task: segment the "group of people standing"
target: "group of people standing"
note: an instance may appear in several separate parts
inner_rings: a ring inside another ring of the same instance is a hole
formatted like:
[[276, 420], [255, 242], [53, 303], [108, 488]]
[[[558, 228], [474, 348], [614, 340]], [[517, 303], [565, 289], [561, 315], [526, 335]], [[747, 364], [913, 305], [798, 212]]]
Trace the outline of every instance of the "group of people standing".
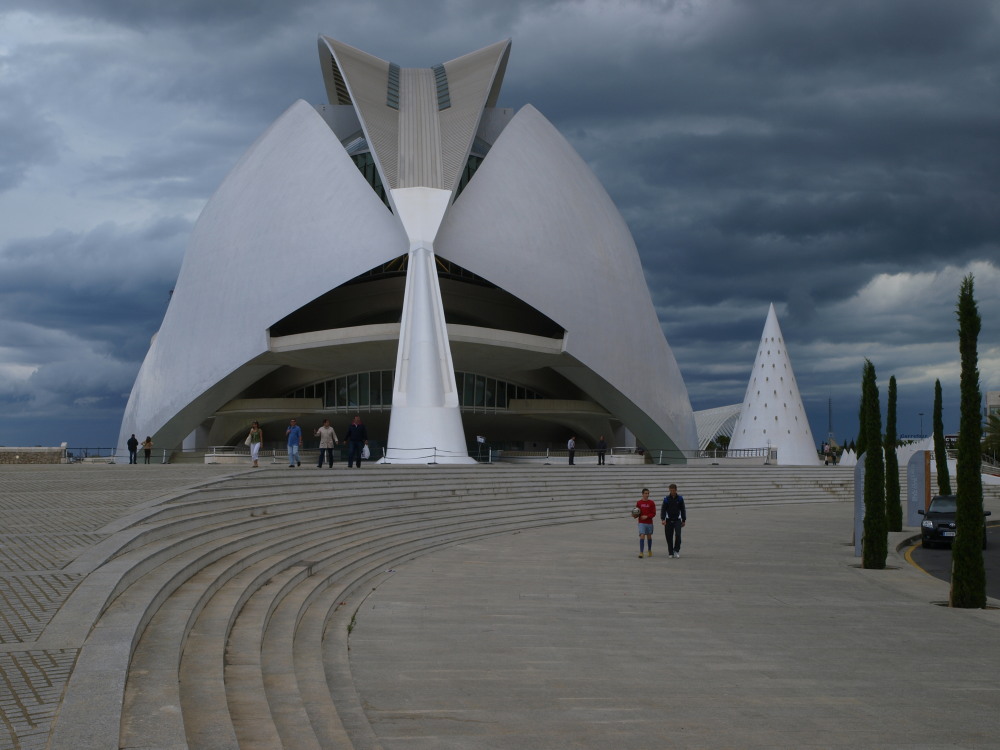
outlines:
[[[129, 464], [138, 464], [138, 449], [140, 444], [134, 432], [126, 443], [129, 455]], [[150, 464], [151, 453], [153, 445], [153, 442], [150, 436], [147, 436], [145, 440], [141, 443], [144, 453], [144, 464]]]
[[[367, 428], [362, 422], [360, 416], [356, 415], [347, 430], [345, 442], [348, 448], [348, 467], [360, 468], [362, 459], [366, 457], [368, 439]], [[324, 419], [321, 426], [314, 431], [314, 436], [320, 438], [317, 468], [322, 468], [325, 458], [329, 468], [333, 468], [333, 451], [338, 442], [338, 437], [329, 419]], [[301, 467], [300, 452], [304, 442], [302, 428], [293, 417], [285, 431], [289, 468]], [[259, 453], [263, 440], [263, 432], [258, 421], [254, 420], [244, 443], [250, 448], [252, 467], [259, 467]]]
[[[679, 558], [682, 534], [681, 530], [686, 524], [686, 509], [683, 496], [678, 494], [676, 484], [669, 484], [668, 495], [663, 498], [660, 511], [661, 524], [664, 528], [669, 558]], [[649, 496], [650, 490], [643, 487], [641, 498], [636, 502], [633, 516], [637, 518], [639, 534], [639, 558], [652, 556], [652, 540], [653, 528], [656, 515], [656, 503]]]
[[[605, 437], [601, 435], [596, 445], [597, 465], [605, 465], [605, 458], [608, 447]], [[567, 442], [568, 464], [575, 465], [576, 443], [576, 437], [574, 434]]]

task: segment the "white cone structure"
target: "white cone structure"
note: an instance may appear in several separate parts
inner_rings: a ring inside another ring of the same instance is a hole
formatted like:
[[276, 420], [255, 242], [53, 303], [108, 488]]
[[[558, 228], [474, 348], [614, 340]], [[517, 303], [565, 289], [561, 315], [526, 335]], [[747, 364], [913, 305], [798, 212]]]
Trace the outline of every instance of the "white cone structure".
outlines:
[[814, 466], [820, 462], [773, 304], [769, 308], [759, 348], [750, 378], [739, 419], [735, 427], [730, 445], [730, 449], [755, 449], [769, 446], [777, 451], [777, 461], [781, 465]]

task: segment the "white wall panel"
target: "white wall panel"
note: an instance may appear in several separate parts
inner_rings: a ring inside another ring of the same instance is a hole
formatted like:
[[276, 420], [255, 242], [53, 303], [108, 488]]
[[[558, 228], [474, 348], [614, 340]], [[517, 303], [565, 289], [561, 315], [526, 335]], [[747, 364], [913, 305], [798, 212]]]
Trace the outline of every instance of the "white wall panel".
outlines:
[[438, 254], [493, 282], [543, 312], [567, 330], [566, 351], [583, 366], [559, 371], [585, 388], [610, 411], [619, 415], [647, 446], [695, 449], [697, 434], [686, 388], [653, 308], [638, 254], [625, 222], [596, 177], [557, 130], [535, 109], [527, 105], [511, 120], [470, 183], [445, 217], [435, 248]]
[[175, 445], [213, 411], [267, 371], [245, 366], [268, 351], [267, 328], [283, 317], [344, 282], [407, 251], [409, 244], [400, 224], [375, 194], [322, 118], [306, 102], [298, 101], [287, 110], [242, 157], [206, 206], [195, 227], [167, 313], [143, 365], [126, 409], [121, 442], [131, 433], [155, 434], [158, 445]]

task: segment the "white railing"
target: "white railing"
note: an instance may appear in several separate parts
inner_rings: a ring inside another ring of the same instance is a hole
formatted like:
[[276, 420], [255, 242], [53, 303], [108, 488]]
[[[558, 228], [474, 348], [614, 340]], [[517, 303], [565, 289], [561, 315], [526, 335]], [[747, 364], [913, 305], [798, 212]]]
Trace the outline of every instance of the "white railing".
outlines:
[[[435, 464], [450, 458], [466, 459], [471, 458], [476, 459], [476, 456], [471, 454], [467, 451], [456, 451], [439, 448], [435, 446], [412, 448], [400, 448], [387, 446], [382, 449], [382, 456], [381, 463], [392, 464], [394, 460], [404, 463], [425, 462], [429, 464]], [[486, 461], [492, 463], [493, 451], [487, 451]]]

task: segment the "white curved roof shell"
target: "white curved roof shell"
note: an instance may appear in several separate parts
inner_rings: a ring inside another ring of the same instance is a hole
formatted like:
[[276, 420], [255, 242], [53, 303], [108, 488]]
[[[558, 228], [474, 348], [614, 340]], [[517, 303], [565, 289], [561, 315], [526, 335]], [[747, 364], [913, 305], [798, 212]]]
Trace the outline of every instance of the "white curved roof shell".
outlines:
[[435, 244], [438, 254], [503, 287], [565, 328], [564, 351], [576, 361], [556, 369], [624, 421], [645, 445], [692, 450], [697, 444], [697, 434], [686, 388], [655, 312], [634, 242], [623, 218], [591, 170], [556, 129], [530, 104], [521, 109], [500, 135], [480, 169], [445, 217]]
[[260, 359], [269, 352], [268, 327], [308, 302], [369, 269], [405, 253], [409, 242], [398, 220], [386, 209], [322, 118], [306, 103], [298, 100], [248, 150], [209, 201], [195, 226], [168, 310], [137, 377], [124, 416], [121, 434], [156, 434], [159, 445], [175, 446], [209, 415], [277, 365]]
[[694, 412], [698, 436], [698, 444], [699, 450], [705, 450], [709, 443], [721, 435], [731, 438], [742, 408], [742, 404], [734, 404]]
[[[195, 428], [257, 381], [290, 361], [288, 341], [277, 347], [268, 337], [270, 326], [336, 287], [407, 252], [409, 243], [402, 225], [377, 196], [323, 118], [301, 100], [292, 105], [248, 150], [207, 204], [193, 232], [168, 311], [138, 375], [122, 423], [120, 443], [131, 433], [154, 435], [158, 445], [176, 446]], [[526, 352], [557, 371], [621, 421], [648, 447], [693, 450], [698, 435], [685, 387], [654, 310], [635, 246], [626, 224], [596, 177], [563, 137], [529, 105], [509, 120], [463, 193], [447, 211], [435, 241], [435, 253], [497, 285], [546, 315], [566, 331], [558, 354], [533, 345]], [[349, 340], [382, 341], [398, 337], [399, 325], [379, 324], [305, 335], [298, 359]], [[459, 326], [458, 339], [473, 342], [477, 352], [499, 343], [499, 357], [520, 337], [505, 332]], [[506, 65], [505, 47], [490, 51], [494, 75]]]

